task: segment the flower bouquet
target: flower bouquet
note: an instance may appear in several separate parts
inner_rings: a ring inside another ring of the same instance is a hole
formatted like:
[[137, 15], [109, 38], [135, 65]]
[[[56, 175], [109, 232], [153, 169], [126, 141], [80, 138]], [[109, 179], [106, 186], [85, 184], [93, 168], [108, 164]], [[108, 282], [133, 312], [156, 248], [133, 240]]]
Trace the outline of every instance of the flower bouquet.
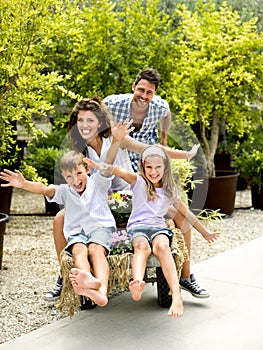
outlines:
[[132, 195], [130, 191], [120, 191], [116, 192], [111, 192], [109, 195], [108, 200], [108, 204], [113, 215], [115, 219], [117, 227], [121, 224], [126, 224], [130, 215], [132, 207], [132, 203], [131, 201]]
[[122, 231], [118, 231], [111, 234], [110, 240], [111, 250], [110, 254], [112, 255], [128, 253], [129, 252], [133, 252], [132, 243], [131, 245], [130, 238], [131, 236], [128, 234], [126, 230], [120, 230]]

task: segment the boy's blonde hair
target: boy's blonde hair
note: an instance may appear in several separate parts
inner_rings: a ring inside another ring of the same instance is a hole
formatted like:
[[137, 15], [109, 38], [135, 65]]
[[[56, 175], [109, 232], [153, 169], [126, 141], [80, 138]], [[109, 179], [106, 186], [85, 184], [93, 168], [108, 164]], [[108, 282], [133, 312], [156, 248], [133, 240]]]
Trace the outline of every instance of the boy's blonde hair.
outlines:
[[144, 179], [146, 183], [147, 199], [149, 201], [153, 201], [157, 199], [158, 195], [154, 186], [147, 178], [145, 174], [145, 170], [144, 165], [145, 159], [149, 156], [158, 156], [163, 159], [164, 165], [164, 173], [162, 179], [162, 185], [165, 195], [170, 199], [177, 197], [177, 188], [172, 175], [169, 156], [168, 155], [164, 148], [158, 145], [148, 147], [141, 153], [139, 163], [139, 173]]
[[87, 170], [88, 168], [87, 164], [83, 161], [84, 157], [84, 156], [82, 153], [74, 151], [69, 151], [62, 156], [60, 160], [60, 169], [65, 171], [69, 171], [71, 172], [76, 169], [79, 165], [83, 165]]

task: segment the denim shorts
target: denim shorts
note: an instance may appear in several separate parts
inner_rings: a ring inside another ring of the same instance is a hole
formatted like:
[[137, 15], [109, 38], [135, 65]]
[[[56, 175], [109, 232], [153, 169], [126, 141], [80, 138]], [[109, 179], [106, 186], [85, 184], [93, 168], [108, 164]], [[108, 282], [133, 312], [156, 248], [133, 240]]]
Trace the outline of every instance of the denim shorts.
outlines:
[[158, 235], [162, 234], [166, 235], [169, 239], [170, 245], [174, 234], [169, 228], [163, 228], [157, 227], [153, 228], [148, 226], [139, 226], [133, 229], [127, 231], [131, 236], [131, 242], [133, 241], [135, 237], [142, 236], [146, 238], [151, 246], [152, 246], [152, 242], [154, 238]]
[[80, 233], [69, 236], [67, 245], [65, 248], [65, 252], [72, 256], [72, 246], [77, 243], [81, 243], [87, 246], [91, 243], [95, 243], [100, 245], [104, 247], [107, 251], [108, 254], [110, 251], [110, 239], [111, 233], [115, 231], [114, 227], [102, 227], [93, 231], [88, 234], [85, 234], [83, 230]]

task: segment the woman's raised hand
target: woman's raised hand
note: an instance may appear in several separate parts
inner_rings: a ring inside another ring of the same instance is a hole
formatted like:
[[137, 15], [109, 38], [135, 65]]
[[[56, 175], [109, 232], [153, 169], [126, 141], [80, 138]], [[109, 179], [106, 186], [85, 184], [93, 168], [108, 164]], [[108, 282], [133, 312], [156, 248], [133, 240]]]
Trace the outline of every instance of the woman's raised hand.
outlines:
[[125, 136], [129, 135], [130, 132], [134, 130], [134, 127], [131, 127], [133, 120], [126, 120], [123, 122], [118, 122], [118, 124], [116, 126], [112, 120], [111, 123], [111, 132], [114, 139], [118, 142], [122, 141], [125, 137]]

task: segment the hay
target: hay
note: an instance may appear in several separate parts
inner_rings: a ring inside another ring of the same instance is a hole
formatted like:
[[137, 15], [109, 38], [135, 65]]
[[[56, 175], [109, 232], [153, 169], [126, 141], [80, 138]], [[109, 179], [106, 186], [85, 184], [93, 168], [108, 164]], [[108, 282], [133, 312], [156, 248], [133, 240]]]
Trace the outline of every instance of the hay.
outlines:
[[[69, 277], [70, 270], [74, 267], [74, 263], [73, 258], [63, 251], [61, 254], [61, 274], [63, 281], [63, 286], [60, 299], [56, 306], [61, 311], [65, 311], [69, 313], [70, 317], [73, 317], [74, 313], [80, 309], [80, 296], [75, 294], [74, 290], [70, 282]], [[108, 296], [110, 296], [116, 288], [122, 292], [128, 287], [130, 278], [130, 270], [132, 255], [132, 253], [123, 253], [125, 254], [109, 255], [107, 258], [109, 264], [110, 270], [108, 286]], [[180, 230], [176, 228], [172, 220], [168, 220], [167, 223], [168, 227], [174, 232], [174, 234], [171, 246], [171, 252], [174, 258], [175, 263], [178, 275], [180, 277], [182, 268], [185, 261], [189, 259], [183, 236]]]

